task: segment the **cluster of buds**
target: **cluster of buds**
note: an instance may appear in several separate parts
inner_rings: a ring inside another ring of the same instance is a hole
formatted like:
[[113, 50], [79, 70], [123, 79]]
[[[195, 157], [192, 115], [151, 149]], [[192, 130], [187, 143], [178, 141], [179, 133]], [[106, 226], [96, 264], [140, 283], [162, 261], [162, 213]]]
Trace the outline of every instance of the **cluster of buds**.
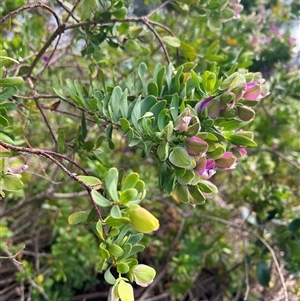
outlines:
[[[208, 130], [207, 120], [211, 120], [211, 129], [215, 121], [222, 120], [235, 120], [238, 122], [249, 122], [255, 117], [255, 112], [250, 108], [258, 103], [260, 99], [268, 95], [268, 88], [265, 84], [260, 73], [249, 73], [245, 75], [236, 72], [224, 80], [218, 88], [219, 95], [211, 96], [196, 104], [195, 108], [187, 106], [174, 122], [174, 131], [179, 140], [175, 140], [174, 146], [168, 157], [169, 162], [174, 166], [175, 173], [177, 177], [177, 182], [175, 188], [175, 192], [179, 198], [184, 202], [192, 204], [196, 204], [203, 203], [206, 198], [210, 197], [217, 192], [217, 187], [209, 180], [218, 170], [227, 170], [234, 169], [239, 159], [243, 158], [247, 153], [244, 145], [254, 146], [253, 133], [241, 130], [234, 133], [231, 131], [222, 133], [212, 130]], [[204, 121], [206, 131], [200, 127]]]
[[196, 111], [203, 116], [207, 116], [211, 118], [217, 117], [221, 117], [229, 119], [237, 118], [243, 121], [250, 121], [254, 119], [255, 113], [250, 107], [254, 106], [264, 97], [268, 95], [268, 88], [260, 73], [247, 73], [246, 75], [236, 72], [223, 81], [219, 88], [220, 94], [215, 96], [211, 96], [200, 102], [195, 107]]

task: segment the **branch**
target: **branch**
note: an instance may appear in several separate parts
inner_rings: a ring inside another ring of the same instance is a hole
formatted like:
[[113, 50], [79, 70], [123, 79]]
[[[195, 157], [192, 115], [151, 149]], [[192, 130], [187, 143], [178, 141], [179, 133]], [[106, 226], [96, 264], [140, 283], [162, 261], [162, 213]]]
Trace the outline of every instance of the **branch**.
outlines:
[[[99, 210], [99, 209], [93, 199], [91, 194], [92, 190], [91, 186], [88, 185], [84, 182], [78, 178], [76, 174], [71, 172], [63, 165], [57, 160], [51, 156], [53, 155], [60, 156], [58, 157], [64, 156], [58, 153], [51, 151], [39, 149], [32, 149], [24, 147], [20, 147], [11, 145], [0, 140], [0, 145], [6, 148], [19, 153], [28, 153], [40, 156], [48, 159], [54, 163], [57, 166], [65, 173], [71, 178], [77, 182], [86, 189], [89, 195], [92, 202], [92, 204], [97, 214], [98, 218], [101, 222], [104, 222], [102, 218], [102, 216]], [[106, 233], [106, 228], [105, 231], [104, 233]]]
[[299, 164], [296, 162], [290, 159], [282, 153], [275, 150], [269, 149], [263, 149], [266, 151], [272, 154], [276, 155], [290, 164], [299, 170], [300, 170], [300, 164]]
[[167, 0], [167, 1], [163, 3], [158, 7], [148, 14], [146, 17], [149, 18], [153, 15], [158, 11], [164, 7], [168, 4], [172, 2], [174, 0]]
[[56, 38], [58, 36], [65, 31], [65, 26], [66, 26], [63, 22], [55, 31], [44, 45], [40, 51], [38, 53], [31, 65], [27, 73], [26, 77], [29, 78], [30, 78], [33, 70], [39, 60], [46, 51], [51, 44]]
[[39, 1], [39, 2], [31, 4], [26, 5], [11, 12], [10, 12], [2, 18], [0, 20], [0, 24], [4, 23], [6, 21], [14, 15], [15, 15], [25, 10], [27, 10], [39, 7], [43, 8], [49, 11], [54, 17], [55, 18], [58, 25], [59, 26], [61, 25], [61, 21], [59, 17], [53, 9], [45, 4]]
[[143, 21], [142, 21], [149, 29], [155, 36], [159, 42], [161, 46], [162, 47], [164, 52], [167, 59], [168, 64], [172, 63], [171, 62], [168, 52], [165, 45], [163, 41], [159, 35], [156, 31], [151, 25], [148, 19], [146, 18], [142, 18]]
[[35, 97], [36, 95], [35, 87], [30, 79], [28, 79], [28, 82], [30, 87], [32, 91], [34, 101], [35, 101], [37, 107], [40, 112], [45, 123], [51, 135], [53, 140], [54, 140], [55, 146], [56, 151], [58, 146], [57, 140], [51, 127], [44, 113], [42, 108], [39, 103], [38, 99]]
[[[154, 24], [158, 26], [159, 23], [152, 21], [149, 20], [147, 16], [143, 16], [145, 17], [133, 17], [121, 19], [111, 19], [108, 21], [101, 20], [87, 21], [79, 23], [66, 26], [65, 29], [66, 30], [72, 29], [84, 26], [101, 24], [118, 23], [133, 22], [138, 23], [142, 23], [148, 27], [149, 29], [155, 36], [161, 46], [162, 47], [166, 57], [168, 64], [171, 62], [165, 45], [163, 41], [159, 35], [156, 31], [151, 25], [150, 23]], [[160, 24], [160, 27], [166, 29], [166, 27]]]

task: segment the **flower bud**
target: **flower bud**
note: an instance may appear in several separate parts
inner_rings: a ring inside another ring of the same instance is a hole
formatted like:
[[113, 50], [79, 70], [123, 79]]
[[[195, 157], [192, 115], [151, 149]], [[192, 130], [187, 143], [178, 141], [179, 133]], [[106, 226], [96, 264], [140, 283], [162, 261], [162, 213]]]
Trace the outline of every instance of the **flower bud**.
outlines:
[[210, 97], [201, 102], [196, 105], [195, 108], [198, 112], [203, 113], [206, 111], [208, 117], [214, 117], [218, 116], [220, 111], [223, 107], [223, 106], [219, 97]]
[[138, 231], [142, 233], [149, 233], [158, 229], [159, 227], [159, 223], [158, 219], [147, 210], [137, 205], [138, 206], [132, 206], [129, 210], [129, 217], [131, 221], [131, 225]]
[[26, 163], [26, 159], [22, 156], [15, 156], [17, 157], [12, 157], [8, 159], [8, 167], [7, 171], [13, 174], [18, 174], [24, 172], [28, 167], [28, 165]]
[[226, 108], [230, 109], [234, 107], [236, 99], [236, 95], [234, 93], [226, 91], [226, 92], [223, 93], [220, 98], [221, 102], [223, 107]]
[[231, 152], [225, 152], [222, 157], [216, 160], [215, 161], [216, 167], [220, 169], [231, 169], [235, 168], [237, 159], [236, 155], [235, 157]]
[[227, 90], [231, 90], [238, 85], [242, 83], [245, 83], [245, 79], [243, 75], [238, 72], [235, 72], [227, 78], [222, 82], [219, 88], [219, 90], [223, 91]]
[[231, 150], [232, 152], [238, 159], [246, 156], [247, 154], [247, 150], [243, 147], [233, 147]]
[[186, 140], [185, 145], [187, 151], [189, 155], [194, 156], [201, 156], [205, 154], [208, 149], [208, 144], [203, 140], [195, 136], [191, 136], [193, 137], [190, 137]]
[[236, 99], [236, 101], [240, 100], [243, 96], [245, 92], [245, 84], [243, 83], [241, 84], [240, 84], [232, 89], [231, 92], [232, 93], [235, 95]]
[[188, 108], [186, 108], [176, 119], [174, 123], [174, 130], [180, 133], [186, 132], [190, 123], [192, 119], [192, 117]]
[[253, 120], [255, 116], [255, 112], [253, 110], [246, 106], [238, 106], [236, 107], [237, 111], [237, 114], [239, 118], [243, 121], [249, 121]]
[[235, 108], [233, 108], [229, 110], [221, 110], [219, 116], [222, 117], [229, 119], [231, 119], [237, 116], [237, 109]]
[[260, 89], [260, 85], [259, 85], [255, 82], [251, 82], [247, 83], [245, 88], [245, 92], [242, 97], [243, 99], [248, 100], [255, 101], [260, 99], [261, 98], [260, 95], [261, 90]]

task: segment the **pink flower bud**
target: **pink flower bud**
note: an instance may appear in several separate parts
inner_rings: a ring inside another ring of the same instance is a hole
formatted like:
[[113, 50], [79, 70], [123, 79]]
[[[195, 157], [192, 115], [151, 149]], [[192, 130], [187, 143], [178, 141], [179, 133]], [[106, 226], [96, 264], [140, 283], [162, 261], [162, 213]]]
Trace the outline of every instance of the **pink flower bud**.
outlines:
[[186, 140], [185, 145], [187, 151], [190, 156], [202, 156], [207, 152], [208, 148], [208, 144], [203, 140], [195, 136], [191, 136], [193, 137], [190, 137]]
[[216, 167], [220, 169], [226, 169], [226, 170], [230, 169], [234, 169], [236, 165], [237, 157], [235, 156], [230, 152], [225, 152], [222, 157], [216, 160], [215, 161]]

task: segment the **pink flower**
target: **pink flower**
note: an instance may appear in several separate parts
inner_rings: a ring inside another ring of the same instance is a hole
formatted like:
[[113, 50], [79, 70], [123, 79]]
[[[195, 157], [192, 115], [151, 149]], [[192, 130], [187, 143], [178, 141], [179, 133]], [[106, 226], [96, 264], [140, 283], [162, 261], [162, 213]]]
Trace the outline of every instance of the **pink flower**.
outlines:
[[195, 169], [198, 173], [202, 179], [206, 180], [210, 178], [216, 173], [215, 168], [215, 161], [212, 159], [207, 159], [203, 157], [201, 157], [198, 161], [196, 165]]
[[260, 95], [261, 90], [260, 89], [260, 85], [255, 82], [251, 82], [247, 83], [245, 88], [245, 92], [242, 97], [242, 98], [246, 100], [250, 100], [255, 101], [260, 99], [261, 98]]

